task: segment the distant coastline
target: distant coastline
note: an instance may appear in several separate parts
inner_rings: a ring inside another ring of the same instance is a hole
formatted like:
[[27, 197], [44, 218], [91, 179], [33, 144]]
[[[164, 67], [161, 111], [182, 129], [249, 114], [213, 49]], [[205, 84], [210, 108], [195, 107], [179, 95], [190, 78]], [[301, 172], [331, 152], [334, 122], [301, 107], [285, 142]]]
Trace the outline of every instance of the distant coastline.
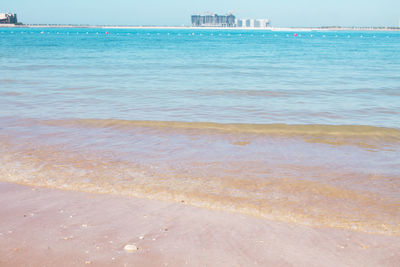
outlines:
[[8, 24], [0, 24], [0, 28], [92, 28], [115, 29], [174, 29], [178, 30], [180, 29], [187, 30], [192, 29], [199, 30], [205, 30], [209, 29], [218, 30], [240, 30], [263, 31], [328, 31], [392, 31], [400, 31], [400, 27], [347, 27], [333, 26], [311, 27], [277, 27], [255, 28], [229, 27], [203, 27], [181, 26], [126, 26], [94, 25], [73, 25], [39, 24], [24, 24], [20, 25]]

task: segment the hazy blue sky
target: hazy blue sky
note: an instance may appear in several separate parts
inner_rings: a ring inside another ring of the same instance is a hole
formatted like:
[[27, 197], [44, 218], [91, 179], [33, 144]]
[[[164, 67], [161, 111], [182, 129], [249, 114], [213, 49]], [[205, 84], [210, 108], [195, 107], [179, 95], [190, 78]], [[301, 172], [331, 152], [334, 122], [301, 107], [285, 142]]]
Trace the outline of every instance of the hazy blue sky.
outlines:
[[190, 25], [190, 15], [195, 12], [200, 13], [209, 11], [223, 14], [232, 11], [239, 18], [270, 18], [274, 26], [330, 26], [334, 25], [349, 26], [397, 26], [400, 19], [400, 0], [273, 0], [160, 0], [66, 0], [62, 1], [52, 0], [2, 0], [0, 4], [0, 12], [13, 12], [18, 14], [19, 20], [26, 23], [93, 24], [142, 25]]

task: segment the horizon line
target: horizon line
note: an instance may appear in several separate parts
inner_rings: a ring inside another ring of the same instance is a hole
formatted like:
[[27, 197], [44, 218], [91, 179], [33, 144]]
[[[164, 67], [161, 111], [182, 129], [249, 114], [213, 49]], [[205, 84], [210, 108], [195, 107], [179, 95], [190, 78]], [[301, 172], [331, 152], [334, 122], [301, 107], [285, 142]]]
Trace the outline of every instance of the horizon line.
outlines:
[[203, 29], [278, 29], [282, 28], [305, 29], [323, 29], [327, 28], [344, 29], [400, 29], [400, 26], [347, 26], [333, 25], [311, 26], [280, 26], [258, 27], [229, 27], [207, 26], [198, 26], [176, 25], [139, 25], [117, 24], [83, 24], [73, 23], [69, 24], [57, 23], [31, 23], [27, 24], [23, 23], [19, 23], [17, 24], [0, 24], [0, 27], [35, 27], [39, 26], [56, 27], [88, 27], [92, 28], [99, 27], [108, 27], [141, 28], [180, 28]]

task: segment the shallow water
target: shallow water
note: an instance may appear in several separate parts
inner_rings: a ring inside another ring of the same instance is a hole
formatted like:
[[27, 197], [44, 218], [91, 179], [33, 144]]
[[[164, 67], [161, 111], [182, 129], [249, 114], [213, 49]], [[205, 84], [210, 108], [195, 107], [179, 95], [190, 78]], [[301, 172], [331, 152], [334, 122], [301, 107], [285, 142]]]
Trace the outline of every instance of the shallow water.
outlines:
[[377, 233], [400, 235], [400, 94], [400, 32], [303, 32], [297, 37], [285, 32], [221, 30], [109, 30], [108, 36], [103, 29], [0, 29], [0, 163], [0, 179], [20, 183], [91, 192], [127, 195], [184, 202], [198, 206], [245, 213], [272, 219], [316, 226], [337, 227]]

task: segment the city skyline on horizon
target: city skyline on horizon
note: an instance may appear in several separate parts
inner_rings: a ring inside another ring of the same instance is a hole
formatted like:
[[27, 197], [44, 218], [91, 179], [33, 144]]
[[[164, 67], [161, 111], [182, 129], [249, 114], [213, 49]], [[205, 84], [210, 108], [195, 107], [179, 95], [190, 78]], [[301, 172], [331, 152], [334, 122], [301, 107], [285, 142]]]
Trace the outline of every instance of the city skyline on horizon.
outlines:
[[400, 21], [400, 1], [390, 0], [376, 0], [365, 2], [358, 0], [349, 1], [339, 0], [333, 1], [329, 0], [322, 3], [316, 0], [305, 0], [301, 1], [285, 0], [279, 2], [256, 0], [251, 0], [244, 3], [240, 1], [230, 1], [224, 0], [214, 4], [211, 0], [205, 0], [200, 3], [190, 0], [183, 3], [177, 0], [172, 0], [167, 3], [157, 0], [149, 0], [146, 4], [140, 3], [136, 0], [129, 2], [122, 0], [115, 0], [111, 6], [106, 0], [89, 0], [84, 3], [77, 0], [60, 3], [55, 3], [49, 0], [39, 0], [33, 3], [27, 0], [5, 0], [0, 9], [0, 13], [17, 13], [20, 22], [27, 24], [72, 24], [105, 25], [157, 26], [191, 26], [190, 16], [194, 14], [203, 14], [208, 13], [223, 14], [232, 13], [239, 18], [268, 18], [274, 27], [316, 27], [331, 26], [354, 27], [399, 27]]

